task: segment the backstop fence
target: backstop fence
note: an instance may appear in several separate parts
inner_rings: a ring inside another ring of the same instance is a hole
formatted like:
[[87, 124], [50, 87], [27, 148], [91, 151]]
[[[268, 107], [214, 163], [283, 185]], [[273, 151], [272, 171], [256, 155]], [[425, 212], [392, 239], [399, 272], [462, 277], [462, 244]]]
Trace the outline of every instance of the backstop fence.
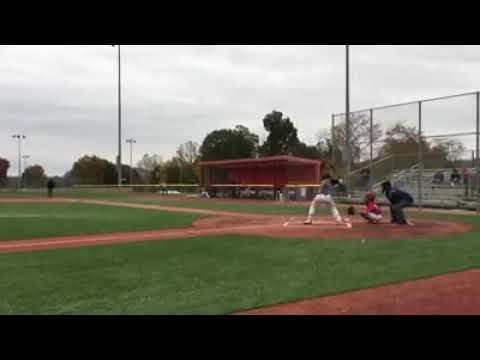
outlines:
[[445, 205], [479, 209], [480, 169], [479, 154], [480, 122], [480, 92], [472, 92], [354, 111], [350, 112], [351, 137], [347, 140], [345, 136], [346, 114], [332, 114], [331, 135], [331, 161], [338, 169], [344, 169], [346, 148], [350, 146], [351, 162], [351, 173], [344, 174], [350, 196], [360, 196], [366, 191], [379, 191], [381, 181], [388, 179], [396, 186], [412, 193], [418, 206]]

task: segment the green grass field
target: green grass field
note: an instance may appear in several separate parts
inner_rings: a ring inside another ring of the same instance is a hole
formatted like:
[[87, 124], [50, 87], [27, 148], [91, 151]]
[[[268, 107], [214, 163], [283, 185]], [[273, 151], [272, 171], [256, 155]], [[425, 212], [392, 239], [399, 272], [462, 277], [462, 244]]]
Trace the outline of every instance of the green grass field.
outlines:
[[107, 233], [129, 231], [157, 230], [171, 228], [188, 227], [201, 216], [196, 214], [183, 214], [143, 209], [137, 209], [98, 205], [69, 203], [61, 204], [0, 204], [0, 240], [15, 240], [54, 236], [60, 236]]
[[[476, 226], [476, 230], [467, 234], [445, 237], [398, 241], [370, 240], [363, 244], [358, 240], [326, 240], [274, 239], [265, 237], [231, 236], [204, 237], [169, 241], [147, 242], [53, 250], [25, 253], [0, 254], [0, 314], [221, 314], [318, 296], [330, 295], [353, 290], [480, 267], [480, 219], [476, 216], [425, 213], [414, 215], [424, 218], [436, 218], [468, 222]], [[0, 204], [0, 240], [157, 229], [189, 226], [199, 215], [86, 204]], [[303, 214], [307, 209], [300, 207], [265, 204], [237, 204], [190, 200], [179, 201], [166, 198], [152, 201], [159, 204], [258, 213]], [[122, 201], [152, 203], [131, 194], [84, 194], [80, 197]]]
[[[206, 237], [162, 242], [142, 242], [129, 244], [62, 249], [28, 253], [0, 254], [0, 314], [223, 314], [235, 311], [346, 291], [473, 268], [480, 266], [480, 233], [474, 232], [454, 237], [405, 241], [370, 240], [363, 244], [356, 240], [310, 241], [239, 236]], [[470, 218], [466, 220], [480, 225], [479, 220]]]
[[[277, 204], [263, 204], [260, 202], [255, 204], [249, 203], [231, 203], [219, 201], [193, 200], [185, 199], [187, 200], [164, 199], [152, 200], [133, 198], [125, 200], [129, 202], [145, 204], [152, 204], [166, 206], [171, 206], [185, 208], [206, 209], [222, 211], [226, 211], [261, 214], [286, 215], [306, 215], [308, 210], [308, 206], [291, 206], [279, 203]], [[319, 214], [327, 213], [324, 208], [319, 208]]]
[[[158, 194], [129, 192], [76, 190], [78, 191], [63, 191], [56, 194], [57, 197], [66, 197], [71, 198], [128, 202], [140, 204], [171, 206], [185, 208], [206, 209], [224, 211], [265, 214], [292, 215], [306, 215], [308, 206], [299, 206], [294, 204], [286, 204], [278, 202], [277, 204], [265, 203], [260, 202], [255, 204], [249, 203], [239, 203], [235, 204], [213, 199], [207, 201], [196, 198], [190, 198], [186, 197], [183, 199], [173, 198], [168, 196], [164, 197]], [[3, 197], [45, 197], [44, 193], [32, 192], [11, 192], [7, 193], [3, 193]], [[320, 208], [318, 214], [326, 214], [327, 212], [324, 208]]]

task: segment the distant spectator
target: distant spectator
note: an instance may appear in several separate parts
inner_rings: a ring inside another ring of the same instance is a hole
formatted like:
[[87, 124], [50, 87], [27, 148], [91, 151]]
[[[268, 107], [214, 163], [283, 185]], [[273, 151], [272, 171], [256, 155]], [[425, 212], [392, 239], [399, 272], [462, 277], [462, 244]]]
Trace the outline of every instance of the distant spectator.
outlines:
[[205, 188], [202, 188], [201, 197], [203, 199], [208, 199], [210, 198], [210, 194], [208, 192]]
[[464, 185], [468, 186], [470, 177], [470, 170], [467, 168], [463, 168], [462, 172], [463, 182]]
[[278, 200], [280, 200], [281, 202], [282, 198], [281, 193], [281, 189], [279, 187], [275, 187], [273, 191], [273, 197], [275, 201]]
[[440, 184], [440, 185], [444, 183], [445, 177], [443, 171], [439, 171], [434, 174], [434, 175], [432, 183], [435, 184]]
[[463, 168], [462, 173], [463, 183], [465, 191], [465, 197], [468, 197], [469, 195], [469, 187], [471, 174], [469, 169], [467, 168]]
[[55, 184], [53, 180], [51, 179], [49, 179], [47, 183], [48, 195], [49, 198], [53, 197], [53, 190], [55, 186]]
[[456, 168], [453, 168], [450, 178], [450, 186], [452, 187], [459, 183], [461, 179], [461, 177]]
[[338, 179], [338, 185], [336, 186], [336, 190], [337, 194], [342, 195], [346, 195], [347, 191], [346, 185], [344, 183], [342, 178]]

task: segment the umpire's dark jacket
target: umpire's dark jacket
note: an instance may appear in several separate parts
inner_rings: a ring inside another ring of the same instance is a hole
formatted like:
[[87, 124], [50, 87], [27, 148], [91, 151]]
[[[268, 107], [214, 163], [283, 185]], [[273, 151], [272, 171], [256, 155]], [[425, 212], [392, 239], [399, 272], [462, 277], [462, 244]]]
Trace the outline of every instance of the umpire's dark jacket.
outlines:
[[411, 195], [408, 193], [398, 189], [392, 189], [389, 191], [387, 191], [385, 195], [392, 205], [402, 203], [408, 203], [412, 204], [414, 201]]

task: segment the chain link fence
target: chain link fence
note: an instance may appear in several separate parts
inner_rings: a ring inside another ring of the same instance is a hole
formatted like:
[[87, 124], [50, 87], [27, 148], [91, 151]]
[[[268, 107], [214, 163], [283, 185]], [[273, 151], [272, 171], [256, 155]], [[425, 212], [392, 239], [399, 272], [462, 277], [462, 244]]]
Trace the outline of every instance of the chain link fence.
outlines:
[[[388, 179], [396, 186], [410, 192], [414, 197], [418, 206], [433, 206], [464, 207], [479, 210], [479, 191], [480, 187], [479, 166], [479, 92], [473, 92], [367, 109], [350, 112], [351, 137], [347, 140], [345, 135], [346, 121], [345, 114], [332, 114], [331, 135], [331, 161], [340, 175], [345, 179], [350, 197], [362, 197], [366, 191], [379, 191], [381, 182]], [[346, 151], [348, 145], [351, 156], [350, 162], [352, 171], [346, 174]]]

